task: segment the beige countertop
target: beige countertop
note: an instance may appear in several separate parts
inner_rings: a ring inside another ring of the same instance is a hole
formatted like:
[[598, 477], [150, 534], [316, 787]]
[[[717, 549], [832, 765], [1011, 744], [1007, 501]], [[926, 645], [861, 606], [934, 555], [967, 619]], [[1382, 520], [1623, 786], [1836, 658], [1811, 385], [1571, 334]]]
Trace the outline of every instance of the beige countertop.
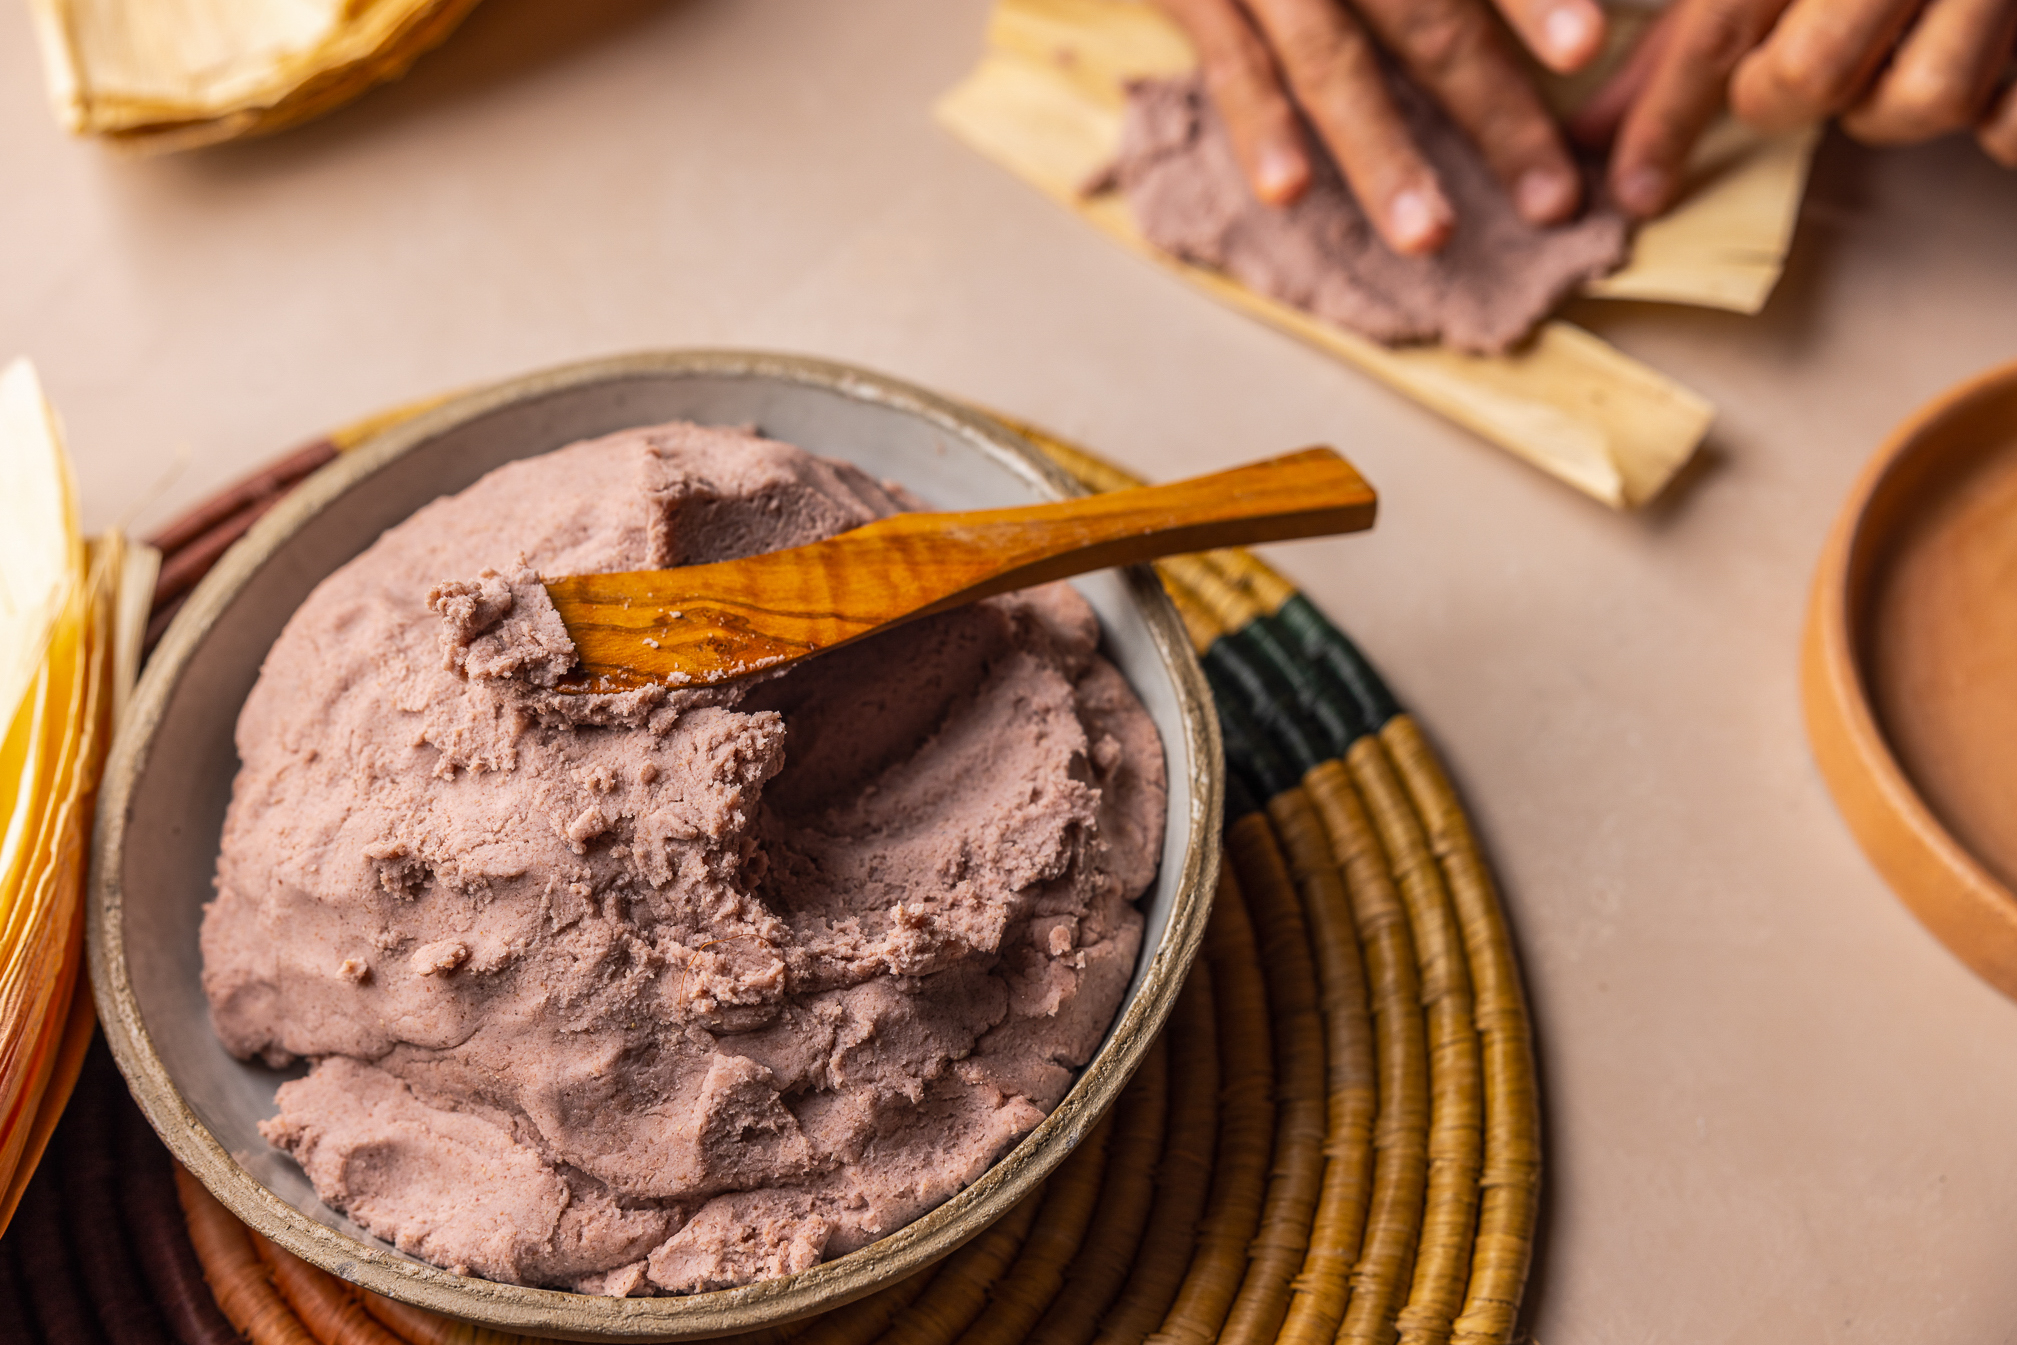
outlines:
[[1841, 825], [1807, 755], [1798, 714], [1794, 657], [1809, 571], [1839, 499], [1889, 426], [1943, 386], [2017, 353], [2017, 183], [1961, 145], [1879, 154], [1832, 139], [1822, 151], [1785, 282], [1762, 318], [1591, 302], [1573, 315], [1712, 398], [1722, 410], [1702, 466], [1648, 515], [1618, 517], [1347, 369], [1212, 303], [1125, 253], [936, 129], [927, 109], [977, 56], [986, 0], [492, 0], [407, 79], [318, 124], [270, 141], [166, 160], [134, 161], [63, 137], [44, 108], [25, 5], [0, 6], [0, 355], [33, 354], [68, 424], [89, 524], [151, 524], [286, 447], [369, 410], [548, 364], [649, 346], [769, 346], [853, 360], [1027, 417], [1162, 478], [1322, 440], [1352, 455], [1385, 497], [1376, 534], [1280, 548], [1278, 560], [1365, 644], [1449, 754], [1505, 884], [1539, 1024], [1550, 1171], [1532, 1320], [1544, 1345], [1646, 1341], [1988, 1341], [2017, 1329], [2017, 1009], [1966, 973], [1889, 896]]

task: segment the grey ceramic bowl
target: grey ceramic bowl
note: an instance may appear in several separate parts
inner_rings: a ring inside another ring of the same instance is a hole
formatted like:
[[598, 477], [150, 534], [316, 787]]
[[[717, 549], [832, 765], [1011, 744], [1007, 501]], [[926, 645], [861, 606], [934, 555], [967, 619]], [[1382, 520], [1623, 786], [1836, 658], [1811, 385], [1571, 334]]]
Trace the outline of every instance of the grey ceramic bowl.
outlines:
[[694, 352], [636, 355], [543, 372], [463, 397], [376, 437], [315, 474], [227, 554], [182, 610], [147, 666], [107, 768], [94, 849], [88, 956], [98, 1008], [112, 1049], [146, 1115], [181, 1162], [245, 1223], [315, 1265], [394, 1299], [510, 1331], [580, 1339], [695, 1339], [787, 1321], [861, 1297], [942, 1257], [1000, 1217], [1058, 1165], [1117, 1096], [1166, 1017], [1199, 945], [1219, 862], [1220, 750], [1209, 694], [1172, 605], [1148, 570], [1104, 572], [1078, 582], [1103, 621], [1105, 646], [1158, 722], [1171, 769], [1167, 837], [1158, 879], [1142, 903], [1148, 920], [1142, 956], [1114, 1026], [1062, 1105], [975, 1183], [907, 1227], [865, 1248], [789, 1277], [688, 1297], [614, 1300], [461, 1277], [404, 1255], [322, 1204], [300, 1170], [258, 1136], [281, 1075], [230, 1058], [213, 1035], [201, 986], [197, 935], [234, 772], [233, 726], [266, 652], [312, 586], [428, 501], [466, 486], [497, 465], [621, 428], [676, 419], [745, 425], [902, 482], [937, 508], [1003, 507], [1076, 493], [1073, 484], [1023, 439], [993, 420], [916, 388], [841, 365], [776, 355]]

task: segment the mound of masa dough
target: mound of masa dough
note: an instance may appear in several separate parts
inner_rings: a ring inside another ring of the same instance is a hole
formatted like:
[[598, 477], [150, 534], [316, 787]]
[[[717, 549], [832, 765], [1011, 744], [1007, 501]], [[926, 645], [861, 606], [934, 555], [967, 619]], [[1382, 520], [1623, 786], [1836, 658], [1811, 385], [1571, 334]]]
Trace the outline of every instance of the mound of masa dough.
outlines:
[[1254, 197], [1234, 156], [1226, 128], [1196, 75], [1142, 81], [1130, 87], [1119, 158], [1111, 174], [1125, 192], [1138, 227], [1152, 244], [1181, 258], [1223, 270], [1250, 289], [1387, 344], [1435, 341], [1477, 353], [1500, 353], [1519, 341], [1578, 284], [1616, 269], [1626, 256], [1626, 221], [1612, 208], [1601, 206], [1564, 225], [1541, 228], [1524, 222], [1476, 148], [1424, 92], [1397, 74], [1388, 79], [1394, 101], [1457, 212], [1457, 228], [1443, 250], [1429, 257], [1402, 256], [1383, 243], [1314, 132], [1304, 135], [1312, 149], [1313, 180], [1304, 195], [1288, 207], [1270, 207]]
[[1039, 587], [918, 622], [771, 677], [719, 688], [573, 697], [553, 689], [573, 649], [536, 576], [672, 566], [741, 556], [817, 540], [900, 509], [900, 497], [854, 469], [745, 432], [673, 424], [613, 435], [512, 464], [423, 509], [315, 588], [274, 646], [237, 724], [238, 773], [202, 937], [205, 987], [221, 1039], [240, 1058], [312, 1062], [307, 1076], [282, 1085], [267, 1137], [298, 1160], [324, 1201], [408, 1252], [466, 1274], [613, 1295], [702, 1291], [796, 1271], [890, 1233], [970, 1182], [1057, 1103], [1104, 1033], [1132, 973], [1167, 805], [1163, 747], [1145, 709], [1097, 647], [1095, 614], [1068, 585]]

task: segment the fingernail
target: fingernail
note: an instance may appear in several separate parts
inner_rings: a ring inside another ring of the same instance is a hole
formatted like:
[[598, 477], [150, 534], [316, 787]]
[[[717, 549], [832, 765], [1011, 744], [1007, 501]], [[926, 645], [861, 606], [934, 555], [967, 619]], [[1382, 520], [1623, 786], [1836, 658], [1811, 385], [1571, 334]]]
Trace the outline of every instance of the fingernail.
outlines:
[[1528, 171], [1519, 178], [1514, 192], [1516, 205], [1522, 218], [1533, 224], [1551, 224], [1563, 219], [1574, 209], [1579, 190], [1573, 176], [1558, 169], [1537, 168]]
[[1649, 166], [1641, 166], [1621, 174], [1616, 181], [1614, 190], [1620, 203], [1630, 213], [1641, 216], [1650, 216], [1656, 213], [1665, 205], [1669, 187], [1669, 176], [1660, 169]]
[[1439, 192], [1431, 188], [1408, 188], [1399, 193], [1392, 199], [1389, 209], [1390, 234], [1395, 245], [1401, 252], [1416, 253], [1431, 251], [1439, 244], [1450, 223], [1450, 208]]
[[1256, 167], [1256, 192], [1263, 202], [1275, 205], [1287, 204], [1299, 195], [1306, 182], [1308, 170], [1303, 156], [1291, 147], [1278, 143], [1261, 146]]
[[1553, 10], [1543, 22], [1542, 32], [1545, 54], [1555, 62], [1564, 64], [1575, 61], [1584, 56], [1595, 39], [1594, 17], [1580, 5], [1563, 5]]

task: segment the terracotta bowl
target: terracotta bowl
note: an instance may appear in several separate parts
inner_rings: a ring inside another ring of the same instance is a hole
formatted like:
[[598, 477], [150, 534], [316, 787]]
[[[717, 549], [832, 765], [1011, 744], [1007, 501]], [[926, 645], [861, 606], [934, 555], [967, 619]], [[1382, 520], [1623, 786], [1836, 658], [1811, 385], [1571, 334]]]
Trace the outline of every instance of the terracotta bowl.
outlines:
[[621, 428], [678, 418], [745, 425], [902, 482], [939, 508], [994, 507], [1060, 497], [1077, 489], [1028, 443], [998, 423], [919, 389], [839, 365], [779, 356], [704, 352], [641, 355], [558, 369], [466, 396], [379, 436], [315, 474], [236, 546], [195, 592], [147, 666], [108, 767], [94, 849], [89, 954], [98, 1008], [114, 1053], [146, 1115], [182, 1163], [245, 1223], [313, 1264], [394, 1299], [514, 1332], [581, 1339], [694, 1339], [788, 1321], [861, 1297], [946, 1255], [1007, 1211], [1058, 1165], [1117, 1096], [1165, 1019], [1198, 948], [1219, 861], [1222, 766], [1210, 696], [1175, 611], [1150, 571], [1109, 571], [1078, 582], [1103, 622], [1105, 648], [1142, 697], [1162, 733], [1171, 778], [1167, 838], [1158, 879], [1141, 903], [1147, 918], [1143, 954], [1113, 1027], [1061, 1106], [971, 1186], [897, 1233], [802, 1273], [730, 1290], [681, 1297], [616, 1300], [463, 1278], [404, 1255], [322, 1204], [300, 1170], [258, 1136], [282, 1074], [232, 1059], [213, 1036], [201, 987], [197, 934], [236, 764], [232, 728], [267, 650], [311, 587], [421, 505], [466, 486], [497, 465]]
[[1802, 688], [1809, 735], [1820, 769], [1865, 852], [1900, 897], [1954, 954], [2002, 992], [2017, 998], [2017, 667], [2017, 363], [1969, 381], [1939, 398], [1898, 429], [1865, 471], [1829, 537], [1815, 579], [1804, 642]]

